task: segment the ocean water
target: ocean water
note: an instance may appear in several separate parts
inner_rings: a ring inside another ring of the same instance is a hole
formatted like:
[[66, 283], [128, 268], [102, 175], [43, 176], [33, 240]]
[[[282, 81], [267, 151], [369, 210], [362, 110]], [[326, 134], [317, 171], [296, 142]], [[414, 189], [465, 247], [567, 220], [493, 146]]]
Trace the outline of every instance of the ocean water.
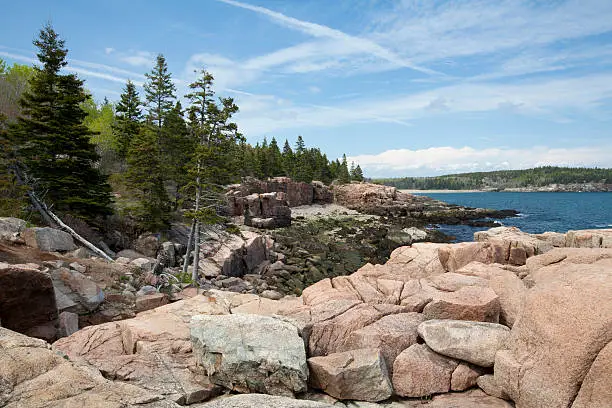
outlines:
[[[569, 230], [584, 229], [612, 228], [612, 193], [608, 192], [594, 193], [575, 193], [571, 192], [551, 193], [478, 192], [474, 193], [434, 193], [422, 194], [445, 202], [472, 207], [499, 209], [513, 209], [520, 212], [520, 216], [497, 221], [507, 226], [517, 226], [523, 231], [531, 233], [541, 233], [546, 231], [565, 232]], [[473, 232], [488, 229], [465, 226], [440, 225], [440, 231], [456, 237], [458, 242], [473, 241]]]

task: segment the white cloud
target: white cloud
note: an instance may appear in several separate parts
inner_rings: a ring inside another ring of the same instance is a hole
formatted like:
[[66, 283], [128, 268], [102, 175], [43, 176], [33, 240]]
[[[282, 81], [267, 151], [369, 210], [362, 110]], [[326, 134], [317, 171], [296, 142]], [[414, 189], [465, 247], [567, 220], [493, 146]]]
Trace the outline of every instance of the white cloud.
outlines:
[[114, 48], [110, 47], [106, 47], [104, 51], [106, 52], [104, 53], [108, 55], [111, 54], [116, 50]]
[[[95, 63], [86, 61], [69, 59], [69, 64], [63, 69], [66, 71], [80, 74], [86, 77], [92, 77], [107, 80], [113, 82], [126, 83], [128, 78], [137, 78], [144, 79], [144, 75], [103, 64]], [[30, 56], [21, 54], [0, 51], [0, 56], [4, 56], [12, 59], [34, 65], [40, 65], [40, 62], [36, 59]], [[142, 86], [142, 81], [135, 80], [133, 81], [137, 86]]]
[[436, 71], [414, 64], [407, 58], [403, 58], [392, 51], [367, 38], [362, 38], [347, 34], [339, 30], [326, 26], [306, 21], [300, 20], [266, 8], [245, 3], [233, 0], [217, 0], [219, 1], [234, 6], [253, 11], [266, 16], [270, 18], [274, 21], [288, 28], [294, 29], [317, 38], [333, 39], [342, 44], [342, 48], [348, 52], [353, 53], [357, 52], [370, 54], [400, 67], [409, 68], [423, 73], [432, 74], [438, 74]]
[[612, 156], [608, 153], [612, 150], [612, 146], [565, 148], [536, 147], [515, 149], [494, 148], [476, 149], [467, 146], [462, 148], [446, 147], [435, 147], [417, 150], [403, 149], [389, 150], [373, 155], [361, 155], [349, 157], [346, 159], [359, 163], [368, 177], [401, 176], [420, 176], [479, 171], [485, 171], [529, 168], [547, 165], [570, 166], [589, 166], [612, 167]]

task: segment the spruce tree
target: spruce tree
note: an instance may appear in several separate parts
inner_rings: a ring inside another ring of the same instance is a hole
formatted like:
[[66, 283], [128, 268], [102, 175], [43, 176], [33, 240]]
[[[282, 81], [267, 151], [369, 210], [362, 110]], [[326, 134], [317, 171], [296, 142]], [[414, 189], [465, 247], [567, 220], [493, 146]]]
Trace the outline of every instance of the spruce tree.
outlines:
[[286, 138], [284, 145], [282, 153], [283, 166], [284, 174], [288, 177], [293, 177], [294, 175], [295, 160], [295, 156], [287, 139]]
[[342, 184], [345, 184], [350, 182], [350, 178], [349, 169], [348, 169], [346, 156], [344, 153], [343, 156], [342, 161], [338, 169], [338, 173], [337, 177], [338, 181]]
[[[240, 144], [245, 139], [238, 131], [237, 125], [231, 121], [232, 116], [239, 110], [232, 98], [219, 98], [218, 102], [214, 100], [213, 83], [214, 79], [212, 75], [203, 69], [201, 75], [190, 86], [191, 92], [185, 96], [191, 101], [190, 112], [190, 117], [194, 123], [197, 144], [190, 172], [194, 181], [191, 185], [195, 191], [194, 197], [195, 201], [194, 210], [188, 214], [194, 219], [192, 226], [195, 252], [192, 278], [194, 282], [198, 280], [199, 254], [199, 235], [201, 223], [205, 223], [218, 221], [221, 201], [220, 193], [223, 189], [223, 185], [236, 180], [240, 173], [239, 167], [242, 161], [239, 156]], [[184, 264], [184, 272], [188, 264]]]
[[359, 164], [351, 170], [351, 178], [352, 180], [361, 182], [364, 181], [363, 171], [362, 170]]
[[173, 205], [174, 209], [178, 208], [181, 196], [180, 191], [189, 181], [189, 177], [187, 173], [188, 165], [196, 145], [190, 134], [186, 123], [183, 117], [183, 112], [181, 104], [177, 101], [175, 106], [166, 116], [162, 128], [161, 148], [163, 161], [162, 164], [166, 188], [173, 200]]
[[67, 64], [66, 59], [68, 50], [51, 25], [47, 24], [40, 30], [39, 37], [33, 42], [38, 49], [37, 56], [42, 66], [36, 68], [36, 72], [29, 81], [29, 88], [22, 96], [20, 102], [22, 114], [10, 129], [10, 136], [17, 147], [17, 157], [20, 167], [35, 184], [34, 187], [54, 209], [91, 220], [97, 216], [112, 214], [110, 188], [106, 179], [95, 166], [99, 158], [90, 139], [95, 134], [82, 123], [87, 113], [80, 106], [88, 98], [83, 88], [83, 82], [73, 74], [60, 74], [60, 70]]
[[131, 140], [138, 134], [141, 124], [142, 119], [141, 102], [135, 84], [130, 80], [128, 80], [119, 101], [116, 106], [116, 114], [117, 120], [113, 129], [115, 136], [115, 141], [116, 149], [121, 158], [126, 158]]
[[172, 108], [175, 97], [176, 88], [171, 79], [171, 75], [168, 71], [167, 63], [163, 55], [159, 54], [156, 59], [156, 64], [150, 73], [145, 74], [148, 80], [144, 86], [146, 103], [148, 107], [148, 120], [153, 123], [161, 130], [165, 116]]
[[268, 147], [267, 155], [268, 159], [270, 176], [273, 177], [281, 176], [284, 174], [282, 162], [282, 156], [279, 147], [275, 138], [273, 137]]
[[162, 182], [159, 176], [163, 170], [161, 162], [158, 155], [157, 132], [153, 125], [149, 124], [143, 126], [133, 139], [128, 150], [127, 159], [128, 169], [126, 173], [126, 183], [136, 198], [136, 203], [128, 208], [129, 214], [135, 218], [142, 228], [152, 231], [157, 231], [166, 227], [169, 219], [169, 201]]

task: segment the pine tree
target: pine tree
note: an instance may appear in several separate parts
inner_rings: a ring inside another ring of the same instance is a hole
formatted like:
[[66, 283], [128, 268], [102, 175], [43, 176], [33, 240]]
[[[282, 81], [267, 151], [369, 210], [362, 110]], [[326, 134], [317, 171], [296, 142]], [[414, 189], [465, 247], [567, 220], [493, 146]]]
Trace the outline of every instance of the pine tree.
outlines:
[[121, 158], [125, 158], [130, 145], [131, 140], [138, 134], [141, 124], [142, 119], [141, 102], [135, 85], [132, 81], [128, 80], [119, 101], [116, 106], [116, 112], [117, 120], [113, 129], [115, 136], [115, 141], [116, 149]]
[[162, 164], [159, 158], [157, 142], [157, 131], [151, 124], [143, 125], [130, 144], [127, 156], [128, 169], [126, 173], [126, 183], [134, 195], [137, 201], [135, 205], [128, 208], [129, 213], [137, 220], [141, 227], [151, 231], [157, 231], [167, 226], [169, 218], [169, 201], [159, 175], [163, 172]]
[[150, 122], [155, 124], [161, 130], [165, 116], [172, 108], [175, 97], [176, 88], [171, 79], [171, 75], [168, 71], [167, 63], [163, 55], [159, 54], [156, 60], [156, 64], [150, 73], [145, 74], [148, 80], [144, 86], [146, 103], [148, 107], [148, 118]]
[[10, 129], [10, 137], [17, 148], [17, 157], [20, 167], [35, 183], [34, 187], [54, 209], [92, 220], [98, 215], [112, 214], [110, 188], [105, 178], [95, 166], [99, 158], [90, 139], [93, 134], [83, 123], [86, 114], [80, 105], [88, 98], [83, 89], [83, 82], [73, 74], [60, 75], [60, 70], [67, 64], [66, 59], [68, 51], [64, 46], [64, 42], [49, 24], [40, 30], [39, 37], [33, 42], [39, 50], [37, 56], [43, 67], [36, 67], [36, 74], [30, 79], [29, 88], [21, 97], [22, 115]]

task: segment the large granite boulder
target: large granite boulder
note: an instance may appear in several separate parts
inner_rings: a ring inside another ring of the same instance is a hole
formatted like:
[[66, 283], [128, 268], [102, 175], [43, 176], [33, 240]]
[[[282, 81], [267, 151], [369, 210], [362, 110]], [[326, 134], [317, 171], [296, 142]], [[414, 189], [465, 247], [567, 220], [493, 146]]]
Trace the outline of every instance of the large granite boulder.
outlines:
[[0, 241], [15, 241], [19, 235], [26, 227], [26, 222], [20, 219], [12, 217], [0, 217]]
[[142, 254], [146, 257], [152, 258], [156, 258], [158, 252], [161, 247], [160, 239], [158, 234], [146, 233], [139, 236], [132, 244], [133, 250]]
[[459, 362], [453, 359], [437, 354], [426, 345], [420, 344], [415, 344], [402, 352], [396, 359], [394, 364], [392, 380], [394, 389], [397, 395], [407, 397], [422, 397], [431, 395], [437, 393], [442, 393], [449, 392], [453, 373], [458, 366]]
[[500, 324], [454, 320], [428, 320], [420, 324], [417, 329], [419, 334], [430, 348], [440, 354], [475, 364], [484, 367], [493, 367], [496, 353], [503, 345], [510, 333], [510, 329]]
[[432, 301], [425, 306], [422, 313], [429, 319], [446, 319], [491, 322], [496, 323], [499, 321], [500, 307], [499, 298], [492, 289], [475, 286], [466, 286], [454, 292], [443, 292], [435, 296]]
[[298, 334], [298, 329], [290, 323], [268, 316], [235, 314], [226, 316], [195, 316], [191, 323], [191, 338], [195, 357], [199, 365], [203, 367], [213, 382], [239, 392], [254, 392], [288, 396], [305, 391], [308, 373], [304, 343]]
[[39, 270], [37, 265], [29, 264], [25, 265], [17, 264], [12, 265], [0, 262], [0, 325], [11, 330], [50, 341], [54, 340], [57, 334], [58, 314], [52, 279], [46, 271]]
[[91, 312], [97, 309], [100, 304], [104, 301], [104, 294], [100, 287], [91, 279], [76, 270], [61, 267], [50, 271], [56, 296], [58, 309], [61, 313], [65, 311], [82, 314]]
[[375, 402], [388, 399], [392, 395], [393, 391], [388, 375], [386, 365], [378, 348], [366, 348], [331, 354], [327, 356], [313, 357], [308, 360], [311, 378], [310, 383], [314, 388], [321, 389], [335, 398], [343, 400], [355, 400]]
[[[604, 259], [591, 264], [557, 264], [539, 269], [534, 279], [535, 286], [527, 292], [524, 308], [514, 325], [504, 348], [497, 353], [495, 361], [495, 380], [500, 386], [519, 406], [527, 408], [545, 406], [553, 408], [569, 406], [575, 398], [593, 362], [601, 351], [612, 339], [612, 290], [612, 260]], [[609, 381], [603, 378], [594, 381]]]
[[71, 251], [77, 248], [72, 237], [69, 233], [57, 229], [46, 227], [41, 228], [36, 227], [34, 228], [26, 228], [21, 234], [27, 245], [40, 250], [49, 252], [58, 251]]

